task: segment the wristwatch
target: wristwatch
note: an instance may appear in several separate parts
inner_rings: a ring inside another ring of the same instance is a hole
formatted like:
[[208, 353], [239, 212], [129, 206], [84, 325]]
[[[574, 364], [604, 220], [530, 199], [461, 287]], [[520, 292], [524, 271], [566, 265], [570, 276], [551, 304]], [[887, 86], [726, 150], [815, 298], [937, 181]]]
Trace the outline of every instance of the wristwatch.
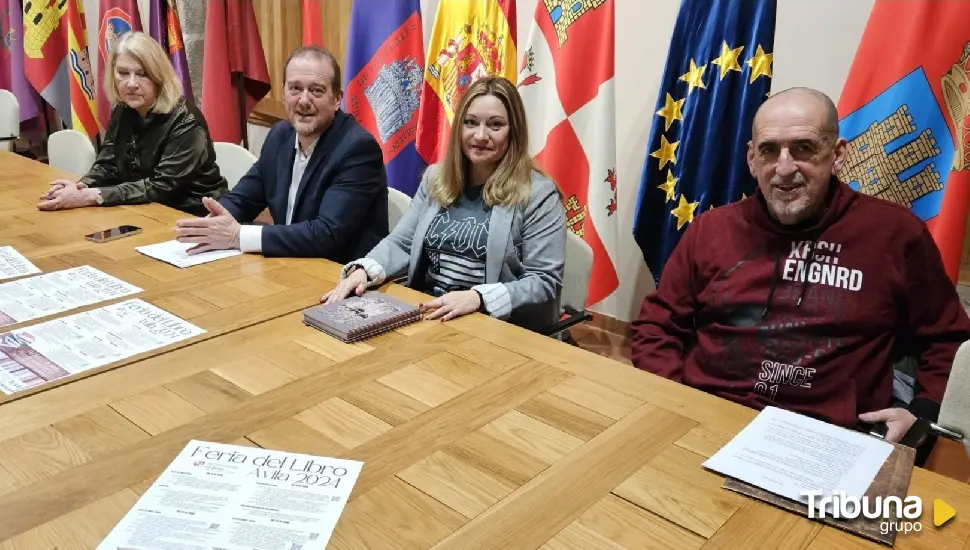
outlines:
[[97, 205], [101, 206], [104, 202], [104, 199], [100, 189], [96, 189], [96, 198], [95, 198]]

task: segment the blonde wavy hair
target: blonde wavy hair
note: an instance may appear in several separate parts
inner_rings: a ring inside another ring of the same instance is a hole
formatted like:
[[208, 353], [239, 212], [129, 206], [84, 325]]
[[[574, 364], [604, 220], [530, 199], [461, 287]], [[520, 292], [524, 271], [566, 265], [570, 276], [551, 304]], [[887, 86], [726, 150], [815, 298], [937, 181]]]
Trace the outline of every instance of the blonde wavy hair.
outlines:
[[541, 173], [529, 155], [528, 128], [524, 105], [515, 85], [505, 78], [497, 76], [486, 76], [473, 83], [462, 98], [455, 113], [445, 156], [440, 172], [430, 182], [429, 194], [441, 205], [450, 206], [458, 199], [465, 185], [470, 165], [470, 161], [463, 151], [461, 126], [471, 103], [477, 98], [490, 95], [499, 98], [507, 111], [509, 127], [507, 151], [492, 174], [484, 184], [483, 197], [485, 205], [490, 207], [495, 205], [512, 206], [527, 202], [531, 194], [531, 179], [533, 170]]
[[106, 96], [113, 105], [119, 103], [119, 95], [115, 79], [115, 73], [118, 56], [124, 54], [131, 56], [141, 65], [146, 75], [156, 86], [156, 99], [152, 112], [169, 113], [176, 106], [183, 93], [181, 83], [172, 66], [167, 55], [160, 45], [148, 35], [141, 32], [131, 31], [122, 35], [113, 46], [106, 64], [103, 86]]

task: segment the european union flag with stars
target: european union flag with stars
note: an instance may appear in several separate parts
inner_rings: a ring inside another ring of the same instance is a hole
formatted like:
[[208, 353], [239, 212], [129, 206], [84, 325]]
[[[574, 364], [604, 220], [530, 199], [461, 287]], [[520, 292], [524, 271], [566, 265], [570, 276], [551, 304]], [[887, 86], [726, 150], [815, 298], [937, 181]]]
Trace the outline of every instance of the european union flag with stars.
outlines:
[[751, 124], [756, 111], [770, 93], [777, 0], [735, 0], [729, 1], [683, 0], [673, 34], [652, 125], [634, 222], [634, 236], [655, 279], [659, 283], [663, 268], [687, 227], [702, 212], [743, 198], [753, 193], [757, 185], [746, 164], [747, 144], [751, 137]]

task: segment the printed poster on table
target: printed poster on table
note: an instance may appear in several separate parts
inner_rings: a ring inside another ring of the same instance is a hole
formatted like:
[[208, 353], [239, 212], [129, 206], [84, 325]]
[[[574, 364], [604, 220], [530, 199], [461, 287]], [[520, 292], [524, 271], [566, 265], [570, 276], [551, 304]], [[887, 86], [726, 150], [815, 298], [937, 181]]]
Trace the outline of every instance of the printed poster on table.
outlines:
[[11, 246], [0, 246], [0, 280], [40, 273], [40, 269], [33, 265], [30, 261]]
[[92, 310], [52, 320], [17, 330], [0, 334], [0, 392], [10, 394], [114, 362], [202, 334], [206, 332], [158, 307], [138, 299], [133, 299]]
[[326, 547], [363, 466], [363, 462], [192, 440], [180, 453], [97, 548], [101, 550], [144, 550], [165, 548], [206, 549], [237, 549], [322, 550]]
[[139, 293], [142, 289], [87, 265], [72, 268], [0, 284], [0, 327], [28, 321], [96, 303]]

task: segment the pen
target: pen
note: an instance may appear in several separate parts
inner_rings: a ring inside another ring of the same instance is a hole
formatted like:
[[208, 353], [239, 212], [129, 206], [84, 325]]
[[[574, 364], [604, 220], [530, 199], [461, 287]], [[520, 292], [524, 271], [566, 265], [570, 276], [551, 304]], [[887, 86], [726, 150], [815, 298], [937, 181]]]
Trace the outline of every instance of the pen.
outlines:
[[[934, 422], [930, 422], [924, 419], [918, 419], [904, 437], [904, 442], [909, 441], [911, 445], [915, 445], [922, 444], [926, 436], [930, 434], [959, 442], [964, 441], [964, 434], [954, 430], [941, 426]], [[868, 434], [884, 440], [887, 430], [887, 426], [883, 423], [873, 424]]]
[[929, 422], [929, 430], [932, 434], [956, 441], [963, 441], [964, 435], [958, 432], [941, 426], [933, 422]]

